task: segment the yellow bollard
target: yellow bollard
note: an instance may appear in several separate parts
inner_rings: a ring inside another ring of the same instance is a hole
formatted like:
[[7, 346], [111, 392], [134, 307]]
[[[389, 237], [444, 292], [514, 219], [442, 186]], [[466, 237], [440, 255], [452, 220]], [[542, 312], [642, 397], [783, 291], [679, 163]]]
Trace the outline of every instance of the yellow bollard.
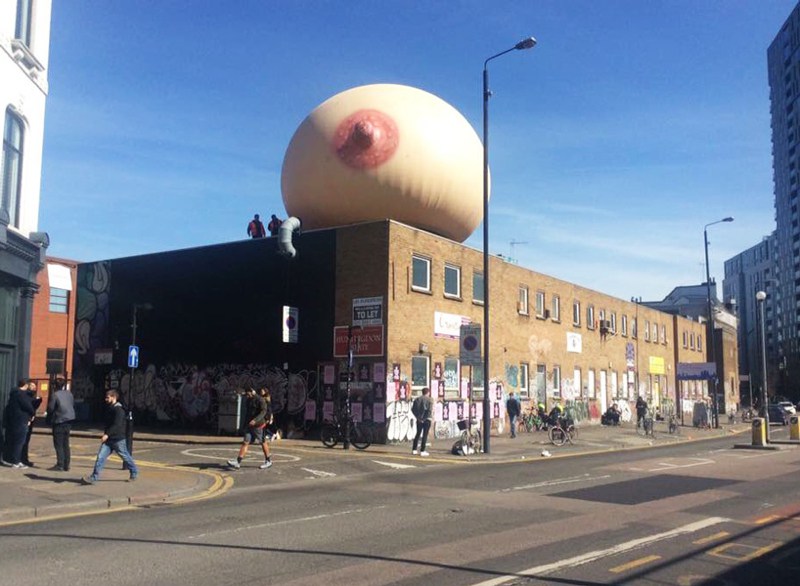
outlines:
[[766, 433], [765, 422], [764, 418], [757, 417], [753, 419], [752, 426], [752, 446], [766, 446]]
[[800, 440], [800, 418], [795, 414], [790, 417], [789, 424], [790, 440]]

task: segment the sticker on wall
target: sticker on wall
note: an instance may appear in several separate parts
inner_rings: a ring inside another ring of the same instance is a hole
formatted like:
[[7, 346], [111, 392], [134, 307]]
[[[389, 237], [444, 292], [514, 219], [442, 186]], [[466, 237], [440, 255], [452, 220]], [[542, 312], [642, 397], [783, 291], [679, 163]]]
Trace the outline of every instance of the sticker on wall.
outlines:
[[358, 382], [370, 382], [370, 364], [361, 364], [358, 368]]
[[400, 400], [407, 400], [408, 396], [408, 384], [405, 380], [400, 382], [399, 396]]
[[394, 381], [399, 381], [401, 373], [400, 368], [400, 364], [398, 363], [394, 363], [392, 369], [392, 376]]
[[438, 383], [438, 399], [443, 400], [445, 396], [445, 381], [443, 380], [439, 380]]
[[384, 385], [380, 382], [375, 382], [374, 385], [374, 397], [376, 401], [384, 401]]
[[442, 364], [441, 362], [437, 362], [435, 363], [434, 364], [434, 373], [433, 377], [436, 379], [441, 379], [442, 377]]

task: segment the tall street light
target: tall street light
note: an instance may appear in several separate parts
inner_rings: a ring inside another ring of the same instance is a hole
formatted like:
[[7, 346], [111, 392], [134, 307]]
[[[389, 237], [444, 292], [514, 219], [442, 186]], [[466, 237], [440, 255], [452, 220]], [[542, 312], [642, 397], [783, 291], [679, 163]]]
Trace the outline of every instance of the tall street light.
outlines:
[[714, 365], [714, 372], [715, 376], [710, 385], [710, 390], [712, 394], [712, 419], [714, 428], [718, 428], [719, 424], [717, 398], [717, 388], [719, 376], [716, 362], [715, 353], [714, 322], [712, 308], [711, 287], [708, 248], [708, 241], [707, 230], [709, 226], [725, 222], [734, 222], [734, 217], [727, 217], [720, 220], [704, 225], [705, 260], [707, 293], [707, 342], [710, 352], [710, 360]]
[[760, 338], [762, 369], [762, 381], [761, 404], [763, 413], [766, 437], [766, 441], [769, 442], [769, 417], [767, 399], [768, 395], [767, 390], [767, 370], [766, 349], [765, 316], [764, 303], [767, 296], [766, 292], [762, 291], [758, 291], [755, 296], [759, 306], [760, 328]]
[[490, 94], [488, 78], [488, 63], [492, 60], [515, 50], [533, 49], [537, 42], [535, 38], [529, 37], [519, 42], [513, 47], [492, 56], [485, 60], [483, 71], [483, 258], [484, 280], [484, 355], [483, 382], [484, 386], [483, 405], [483, 418], [484, 422], [483, 437], [483, 443], [484, 453], [490, 453], [490, 430], [491, 415], [489, 391], [489, 351], [490, 345], [489, 336], [490, 314], [489, 295], [489, 256], [488, 252], [489, 238], [489, 153], [488, 130], [488, 109]]

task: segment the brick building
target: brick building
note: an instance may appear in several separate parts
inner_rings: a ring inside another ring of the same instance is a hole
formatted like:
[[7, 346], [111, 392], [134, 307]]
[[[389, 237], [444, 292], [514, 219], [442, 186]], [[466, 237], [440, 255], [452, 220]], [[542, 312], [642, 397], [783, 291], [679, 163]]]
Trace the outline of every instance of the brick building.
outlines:
[[38, 291], [33, 300], [33, 308], [30, 357], [28, 368], [30, 378], [37, 380], [39, 384], [39, 389], [45, 400], [40, 408], [43, 412], [46, 408], [46, 398], [51, 378], [57, 377], [69, 378], [72, 361], [76, 307], [73, 293], [77, 275], [78, 262], [54, 257], [46, 257], [46, 270], [40, 271], [37, 276]]
[[[73, 391], [79, 401], [96, 404], [105, 386], [117, 386], [130, 397], [140, 418], [213, 428], [216, 410], [235, 388], [248, 384], [268, 384], [280, 422], [287, 427], [307, 426], [331, 409], [344, 384], [347, 326], [368, 315], [352, 333], [355, 355], [351, 391], [355, 417], [374, 421], [389, 441], [405, 439], [413, 432], [407, 401], [424, 386], [432, 387], [440, 426], [454, 425], [455, 415], [470, 409], [468, 381], [479, 400], [485, 387], [481, 368], [460, 366], [459, 325], [483, 321], [483, 253], [447, 239], [389, 220], [307, 232], [294, 237], [297, 258], [281, 256], [277, 237], [79, 265], [78, 274], [78, 316]], [[498, 421], [502, 420], [503, 400], [510, 390], [518, 391], [523, 400], [567, 401], [579, 420], [596, 419], [613, 400], [629, 406], [639, 393], [664, 411], [676, 408], [676, 388], [681, 390], [680, 408], [688, 414], [706, 392], [703, 383], [675, 382], [677, 362], [705, 362], [704, 324], [600, 293], [491, 257], [491, 346], [489, 392]], [[151, 309], [140, 314], [139, 339], [141, 362], [132, 377], [125, 360], [130, 338], [130, 316], [133, 305], [146, 303]]]

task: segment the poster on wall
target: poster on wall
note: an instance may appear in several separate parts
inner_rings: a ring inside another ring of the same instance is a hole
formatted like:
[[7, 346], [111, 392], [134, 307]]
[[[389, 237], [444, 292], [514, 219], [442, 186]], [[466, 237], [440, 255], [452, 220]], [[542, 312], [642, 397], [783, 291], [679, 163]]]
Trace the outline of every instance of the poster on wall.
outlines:
[[465, 413], [464, 409], [465, 403], [463, 402], [458, 402], [456, 405], [456, 414], [457, 420], [461, 420], [465, 418]]
[[450, 419], [451, 407], [451, 403], [447, 402], [446, 402], [442, 404], [442, 421], [449, 421]]
[[435, 363], [434, 364], [434, 369], [433, 378], [436, 379], [441, 379], [442, 377], [442, 364], [441, 362], [437, 362]]
[[331, 364], [326, 364], [323, 368], [323, 383], [327, 385], [332, 385], [335, 381], [335, 365]]
[[500, 403], [496, 402], [494, 403], [493, 404], [493, 417], [496, 418], [500, 418]]
[[401, 380], [400, 379], [401, 372], [399, 363], [394, 363], [392, 369], [392, 380], [397, 381]]
[[333, 419], [334, 407], [334, 403], [331, 401], [324, 401], [323, 406], [323, 421], [332, 421]]
[[443, 403], [438, 402], [434, 404], [434, 421], [439, 422], [443, 421]]
[[385, 377], [385, 364], [381, 362], [373, 364], [373, 382], [383, 382]]
[[362, 403], [358, 402], [352, 402], [351, 405], [351, 411], [352, 417], [354, 422], [359, 422], [363, 421], [363, 407]]
[[373, 421], [376, 423], [385, 423], [385, 405], [381, 403], [373, 405]]
[[408, 391], [408, 385], [407, 381], [399, 381], [399, 400], [407, 400], [409, 396]]
[[374, 397], [376, 401], [383, 401], [385, 397], [384, 394], [384, 386], [382, 382], [375, 382], [374, 385]]
[[466, 400], [469, 395], [469, 380], [465, 378], [461, 379], [460, 394], [460, 398]]
[[370, 364], [361, 364], [358, 368], [358, 382], [370, 382]]
[[305, 421], [316, 421], [316, 402], [310, 400], [305, 402], [305, 406], [304, 417]]
[[437, 380], [438, 392], [438, 399], [443, 400], [445, 396], [445, 381], [443, 380], [439, 380], [438, 382]]

